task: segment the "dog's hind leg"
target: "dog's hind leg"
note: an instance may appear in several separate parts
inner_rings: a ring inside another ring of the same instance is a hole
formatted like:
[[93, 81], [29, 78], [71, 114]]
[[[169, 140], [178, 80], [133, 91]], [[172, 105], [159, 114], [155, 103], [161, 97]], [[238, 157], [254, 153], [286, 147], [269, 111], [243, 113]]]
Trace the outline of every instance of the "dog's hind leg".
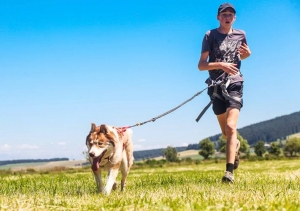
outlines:
[[126, 183], [126, 179], [129, 172], [128, 163], [127, 156], [125, 152], [123, 152], [123, 157], [120, 169], [122, 175], [121, 182], [121, 191], [124, 191]]
[[97, 188], [97, 189], [99, 192], [103, 192], [103, 185], [101, 171], [99, 168], [98, 171], [93, 171], [96, 184]]
[[130, 169], [132, 165], [134, 160], [133, 153], [133, 149], [132, 134], [132, 130], [130, 129], [128, 129], [126, 135], [127, 133], [127, 139], [124, 143], [124, 147], [126, 152], [127, 159], [126, 157], [128, 169]]
[[128, 172], [126, 171], [122, 172], [120, 173], [122, 173], [121, 184], [121, 191], [124, 191], [125, 189], [126, 183], [126, 179], [128, 175]]

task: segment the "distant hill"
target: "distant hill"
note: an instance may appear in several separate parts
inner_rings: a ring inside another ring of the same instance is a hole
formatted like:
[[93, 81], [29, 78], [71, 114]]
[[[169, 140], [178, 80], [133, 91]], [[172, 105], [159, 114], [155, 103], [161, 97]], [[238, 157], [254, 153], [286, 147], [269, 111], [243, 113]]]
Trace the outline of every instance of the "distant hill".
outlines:
[[[291, 114], [282, 116], [269, 120], [254, 124], [238, 129], [241, 136], [248, 141], [249, 145], [253, 145], [260, 140], [266, 142], [271, 142], [279, 140], [277, 139], [284, 140], [288, 136], [292, 134], [299, 133], [300, 131], [300, 111]], [[148, 159], [161, 156], [163, 155], [163, 148], [159, 149], [147, 150], [135, 151], [134, 154], [135, 160]], [[199, 150], [199, 143], [194, 143], [189, 145], [186, 147], [175, 147], [178, 152], [194, 149]], [[218, 141], [221, 134], [218, 134], [213, 136], [209, 137], [211, 141]]]
[[0, 166], [3, 165], [15, 164], [26, 163], [35, 163], [46, 162], [63, 161], [69, 161], [69, 159], [67, 158], [53, 158], [51, 159], [28, 159], [12, 160], [8, 160], [0, 161]]
[[[243, 138], [247, 139], [249, 145], [253, 145], [254, 144], [258, 141], [260, 140], [266, 142], [271, 142], [275, 141], [279, 139], [282, 140], [286, 139], [286, 137], [292, 134], [299, 133], [300, 131], [300, 111], [291, 114], [282, 116], [269, 120], [250, 125], [242, 128], [238, 129], [238, 131]], [[218, 134], [211, 137], [209, 137], [211, 141], [217, 141], [219, 138], [221, 134]]]

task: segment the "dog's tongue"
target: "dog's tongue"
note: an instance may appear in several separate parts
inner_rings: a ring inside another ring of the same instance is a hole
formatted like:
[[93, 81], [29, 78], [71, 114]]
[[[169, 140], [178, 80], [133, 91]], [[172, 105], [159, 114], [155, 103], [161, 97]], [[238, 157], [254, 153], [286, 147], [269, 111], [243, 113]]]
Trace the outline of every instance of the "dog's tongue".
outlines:
[[92, 167], [91, 167], [93, 171], [97, 171], [99, 168], [99, 166], [100, 156], [99, 156], [95, 158], [94, 157], [93, 162]]

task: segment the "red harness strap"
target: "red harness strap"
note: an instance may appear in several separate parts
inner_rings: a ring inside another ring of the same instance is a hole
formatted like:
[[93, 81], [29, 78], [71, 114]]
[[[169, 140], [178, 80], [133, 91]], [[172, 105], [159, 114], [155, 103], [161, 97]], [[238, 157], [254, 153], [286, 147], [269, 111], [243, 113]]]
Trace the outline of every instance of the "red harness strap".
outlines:
[[116, 127], [116, 129], [119, 135], [120, 134], [121, 136], [125, 135], [123, 133], [129, 128], [131, 127], [127, 126], [125, 127]]
[[[126, 127], [117, 127], [115, 128], [117, 131], [121, 139], [122, 136], [124, 136], [124, 132], [129, 128], [131, 127], [128, 126], [124, 126]], [[125, 149], [125, 145], [123, 142], [123, 151]]]

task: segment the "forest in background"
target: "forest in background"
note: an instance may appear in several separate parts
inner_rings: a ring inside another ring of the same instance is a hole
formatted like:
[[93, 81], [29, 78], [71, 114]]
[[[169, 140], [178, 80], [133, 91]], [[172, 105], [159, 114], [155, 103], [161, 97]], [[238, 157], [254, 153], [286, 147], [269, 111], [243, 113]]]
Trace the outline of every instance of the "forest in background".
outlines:
[[[258, 141], [263, 141], [267, 143], [273, 142], [279, 140], [285, 140], [287, 136], [300, 132], [300, 111], [291, 114], [282, 116], [269, 120], [250, 125], [242, 128], [238, 129], [238, 131], [243, 138], [247, 140], [250, 147]], [[209, 137], [211, 141], [217, 141], [221, 134], [214, 135], [216, 136]]]
[[[249, 145], [252, 146], [259, 141], [262, 141], [266, 143], [274, 142], [280, 140], [285, 140], [289, 136], [296, 133], [300, 133], [300, 111], [291, 114], [282, 116], [269, 120], [250, 125], [242, 128], [238, 129], [238, 131], [243, 138], [247, 140]], [[148, 159], [156, 157], [163, 156], [163, 148], [159, 148], [161, 149], [143, 150], [134, 152], [135, 161], [136, 160]], [[186, 147], [173, 147], [179, 152], [187, 150], [196, 149], [196, 150], [200, 149], [199, 145], [200, 139], [199, 142], [190, 144]], [[207, 138], [214, 142], [217, 142], [222, 134], [218, 134]]]

